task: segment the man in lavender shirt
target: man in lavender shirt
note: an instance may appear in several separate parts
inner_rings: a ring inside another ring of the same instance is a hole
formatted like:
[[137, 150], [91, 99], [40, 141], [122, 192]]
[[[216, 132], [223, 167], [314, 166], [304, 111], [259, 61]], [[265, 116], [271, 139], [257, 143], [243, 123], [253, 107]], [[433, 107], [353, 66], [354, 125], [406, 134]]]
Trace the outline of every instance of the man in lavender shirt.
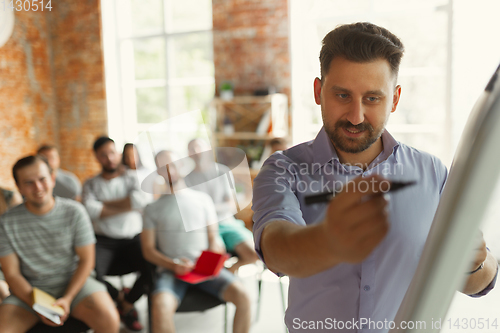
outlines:
[[[326, 331], [357, 332], [388, 332], [415, 271], [435, 213], [447, 176], [447, 169], [438, 158], [396, 141], [385, 128], [390, 114], [396, 110], [402, 89], [397, 83], [398, 70], [404, 48], [400, 40], [388, 30], [369, 23], [358, 23], [338, 27], [325, 36], [320, 56], [321, 77], [314, 80], [314, 94], [316, 103], [321, 106], [323, 126], [315, 139], [274, 154], [265, 162], [261, 171], [254, 181], [254, 235], [257, 253], [273, 272], [290, 276], [289, 304], [284, 320], [290, 332]], [[463, 293], [476, 296], [486, 294], [495, 284], [497, 266], [495, 258], [487, 251], [484, 242], [477, 251]], [[339, 189], [344, 183], [343, 190], [329, 203], [306, 205], [304, 201], [306, 196]], [[389, 187], [389, 181], [417, 181], [411, 187], [382, 195]]]

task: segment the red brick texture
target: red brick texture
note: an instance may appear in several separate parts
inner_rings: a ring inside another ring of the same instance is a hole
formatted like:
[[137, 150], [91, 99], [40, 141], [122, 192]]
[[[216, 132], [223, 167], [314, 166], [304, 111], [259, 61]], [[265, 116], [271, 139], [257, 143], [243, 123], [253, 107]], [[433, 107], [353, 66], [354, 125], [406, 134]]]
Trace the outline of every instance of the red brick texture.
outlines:
[[290, 97], [291, 84], [290, 71], [289, 40], [288, 9], [287, 0], [213, 0], [213, 20], [215, 76], [216, 85], [217, 89], [223, 81], [233, 82], [236, 95], [252, 94], [255, 90], [271, 86], [275, 86], [279, 92], [286, 93]]
[[39, 142], [58, 142], [57, 118], [54, 100], [54, 90], [52, 85], [50, 61], [51, 53], [47, 23], [48, 12], [21, 12], [15, 12], [15, 25], [13, 33], [9, 40], [0, 50], [0, 149], [1, 153], [0, 166], [0, 186], [14, 188], [14, 182], [11, 174], [12, 166], [18, 158], [33, 153]]
[[[14, 33], [7, 44], [0, 48], [0, 121], [0, 186], [14, 187], [11, 172], [12, 165], [21, 157], [33, 153], [41, 143], [53, 143], [59, 147], [62, 167], [75, 173], [82, 181], [99, 171], [91, 151], [91, 146], [96, 137], [107, 132], [107, 124], [99, 0], [52, 0], [52, 12], [16, 12]], [[213, 0], [214, 52], [216, 86], [227, 80], [234, 84], [236, 94], [252, 94], [255, 89], [273, 86], [290, 96], [290, 68], [287, 0]]]
[[14, 183], [11, 174], [11, 168], [17, 159], [35, 152], [38, 146], [43, 143], [53, 143], [59, 147], [61, 155], [61, 166], [76, 173], [83, 180], [97, 172], [98, 168], [91, 152], [91, 146], [94, 139], [107, 131], [102, 49], [100, 35], [100, 12], [98, 0], [77, 1], [60, 0], [52, 3], [52, 11], [25, 11], [15, 12], [15, 25], [13, 34], [10, 39], [0, 50], [0, 149], [1, 153], [0, 166], [0, 186], [14, 188]]
[[54, 84], [56, 95], [56, 108], [58, 112], [60, 150], [62, 167], [73, 172], [83, 181], [98, 172], [99, 168], [92, 151], [92, 144], [97, 137], [107, 133], [107, 114], [105, 97], [104, 64], [101, 40], [101, 23], [100, 0], [73, 1], [65, 0], [57, 2], [54, 14], [55, 18], [50, 21], [52, 36]]

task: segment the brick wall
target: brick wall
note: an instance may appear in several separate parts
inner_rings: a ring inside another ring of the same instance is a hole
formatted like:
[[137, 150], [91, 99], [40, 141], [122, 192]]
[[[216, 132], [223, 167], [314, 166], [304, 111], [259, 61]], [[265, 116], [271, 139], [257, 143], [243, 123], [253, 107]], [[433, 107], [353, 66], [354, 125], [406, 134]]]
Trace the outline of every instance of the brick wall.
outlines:
[[52, 12], [40, 11], [15, 12], [15, 25], [13, 34], [10, 39], [0, 50], [0, 149], [1, 153], [0, 166], [0, 185], [13, 189], [14, 183], [11, 174], [12, 165], [21, 157], [35, 152], [40, 143], [54, 143], [60, 148], [63, 168], [73, 171], [83, 180], [99, 170], [91, 152], [91, 145], [95, 137], [107, 131], [102, 50], [100, 36], [100, 13], [98, 0], [75, 1], [67, 0], [52, 2]]
[[234, 84], [235, 94], [252, 94], [254, 90], [272, 85], [280, 92], [286, 93], [290, 97], [291, 84], [290, 77], [289, 37], [287, 0], [212, 0], [213, 6], [215, 80], [218, 88], [223, 81], [230, 81]]
[[15, 186], [11, 174], [12, 167], [17, 159], [33, 152], [36, 148], [39, 142], [58, 142], [57, 127], [57, 118], [54, 100], [54, 92], [52, 84], [50, 62], [51, 52], [47, 22], [47, 13], [37, 12], [16, 12], [14, 30], [10, 39], [0, 50], [0, 150], [1, 154], [0, 163], [0, 185], [11, 188]]
[[[4, 47], [0, 48], [0, 149], [1, 153], [0, 166], [0, 185], [14, 187], [10, 169], [18, 158], [34, 152], [41, 143], [54, 143], [60, 148], [62, 167], [74, 172], [83, 180], [99, 171], [91, 151], [91, 145], [95, 138], [107, 131], [103, 62], [100, 32], [100, 15], [99, 0], [59, 0], [53, 3], [52, 12], [15, 12], [16, 20], [13, 35]], [[254, 90], [272, 85], [290, 96], [290, 68], [287, 0], [213, 0], [214, 52], [216, 86], [227, 80], [234, 84], [236, 94], [251, 94]]]
[[75, 173], [83, 181], [101, 170], [93, 157], [92, 145], [96, 137], [107, 133], [107, 116], [105, 96], [104, 66], [101, 41], [100, 0], [84, 0], [77, 1], [65, 0], [56, 2], [55, 17], [50, 21], [52, 36], [54, 86], [56, 94], [56, 106], [58, 114], [61, 163], [62, 167]]

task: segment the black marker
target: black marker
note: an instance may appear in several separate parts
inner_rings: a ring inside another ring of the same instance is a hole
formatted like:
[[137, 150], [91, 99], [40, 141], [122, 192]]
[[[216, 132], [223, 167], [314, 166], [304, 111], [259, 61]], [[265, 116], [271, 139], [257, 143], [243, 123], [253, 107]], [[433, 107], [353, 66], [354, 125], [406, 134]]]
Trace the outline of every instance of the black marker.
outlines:
[[[308, 205], [316, 203], [321, 203], [328, 202], [334, 197], [336, 193], [340, 192], [341, 191], [337, 191], [333, 192], [328, 192], [320, 194], [307, 196], [305, 198], [305, 204]], [[412, 185], [416, 184], [416, 181], [401, 182], [397, 181], [392, 181], [394, 182], [390, 182], [390, 186], [389, 190], [384, 193], [386, 193], [396, 191], [406, 187]]]

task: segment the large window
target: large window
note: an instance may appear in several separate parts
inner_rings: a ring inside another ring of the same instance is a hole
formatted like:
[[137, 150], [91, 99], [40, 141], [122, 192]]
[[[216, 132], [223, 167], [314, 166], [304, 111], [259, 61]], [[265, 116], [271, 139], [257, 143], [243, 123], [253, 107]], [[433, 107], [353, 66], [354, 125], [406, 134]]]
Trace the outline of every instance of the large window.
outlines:
[[[438, 156], [449, 166], [470, 111], [500, 61], [500, 44], [498, 40], [498, 21], [497, 14], [500, 10], [500, 2], [496, 0], [383, 0], [312, 0], [308, 1], [290, 0], [291, 8], [292, 105], [293, 127], [293, 138], [295, 143], [313, 139], [322, 124], [320, 109], [313, 101], [313, 79], [320, 74], [318, 55], [324, 35], [339, 24], [367, 21], [386, 27], [402, 39], [406, 49], [401, 66], [399, 81], [402, 87], [402, 95], [398, 110], [392, 115], [387, 129], [400, 141]], [[486, 297], [474, 299], [457, 292], [446, 319], [442, 322], [443, 332], [478, 332], [478, 322], [489, 322], [489, 327], [483, 326], [485, 332], [497, 331], [500, 324], [498, 317], [500, 291], [498, 286]], [[500, 214], [496, 205], [500, 200], [500, 184], [499, 182], [490, 207], [487, 212], [486, 222], [482, 229], [489, 248], [496, 258], [500, 258], [499, 227]], [[465, 321], [472, 324], [467, 327], [463, 325]]]
[[314, 102], [312, 90], [313, 80], [319, 73], [319, 52], [323, 36], [338, 25], [360, 21], [368, 21], [386, 27], [402, 39], [406, 50], [402, 61], [399, 78], [403, 90], [398, 110], [390, 118], [388, 129], [398, 140], [436, 155], [449, 166], [462, 129], [473, 104], [500, 60], [500, 47], [496, 42], [497, 20], [493, 14], [499, 10], [500, 2], [493, 0], [480, 0], [473, 3], [465, 0], [410, 0], [406, 1], [392, 0], [314, 0], [310, 1], [290, 0], [291, 8], [292, 104], [293, 126], [293, 138], [295, 143], [313, 139], [322, 124], [320, 109]]
[[[208, 104], [214, 95], [214, 75], [212, 33], [212, 13], [211, 0], [110, 0], [101, 2], [103, 17], [104, 42], [106, 70], [107, 96], [110, 135], [120, 144], [126, 141], [132, 142], [139, 133], [162, 121], [185, 112], [196, 110], [206, 110]], [[174, 128], [181, 135], [186, 129]]]

